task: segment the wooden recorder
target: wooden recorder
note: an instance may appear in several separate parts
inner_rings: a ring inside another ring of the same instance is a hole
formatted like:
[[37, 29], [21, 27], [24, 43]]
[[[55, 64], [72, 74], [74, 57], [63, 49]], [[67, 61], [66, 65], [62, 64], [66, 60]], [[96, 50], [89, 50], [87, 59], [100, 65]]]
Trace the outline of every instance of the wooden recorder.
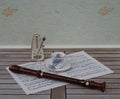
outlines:
[[50, 73], [44, 72], [40, 70], [34, 70], [30, 69], [15, 65], [13, 65], [8, 68], [13, 72], [17, 73], [30, 75], [35, 76], [39, 77], [37, 78], [42, 78], [42, 77], [55, 80], [61, 81], [65, 82], [79, 85], [92, 89], [97, 89], [103, 92], [105, 91], [106, 83], [105, 82], [101, 83], [100, 83], [93, 81], [85, 80], [81, 80], [73, 78], [63, 76]]

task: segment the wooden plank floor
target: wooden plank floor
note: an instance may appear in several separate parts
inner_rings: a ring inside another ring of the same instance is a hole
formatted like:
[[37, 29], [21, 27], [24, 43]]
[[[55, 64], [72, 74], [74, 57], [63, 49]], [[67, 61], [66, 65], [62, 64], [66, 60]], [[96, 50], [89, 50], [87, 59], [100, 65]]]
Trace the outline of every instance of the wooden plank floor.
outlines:
[[[120, 99], [120, 48], [81, 48], [72, 48], [60, 49], [54, 48], [48, 49], [48, 48], [44, 50], [45, 52], [45, 58], [49, 58], [50, 57], [50, 53], [56, 51], [61, 51], [66, 53], [67, 54], [80, 51], [83, 50], [101, 62], [105, 65], [112, 69], [114, 72], [115, 73], [99, 77], [92, 79], [93, 80], [101, 82], [106, 81], [107, 83], [107, 87], [105, 92], [104, 93], [96, 90], [91, 90], [80, 86], [72, 85], [70, 84], [66, 86], [67, 99], [106, 99]], [[24, 91], [20, 88], [20, 87], [10, 75], [6, 70], [5, 67], [14, 64], [20, 64], [28, 62], [30, 62], [30, 49], [26, 49], [0, 49], [0, 99], [50, 99], [50, 90], [49, 90], [42, 92], [37, 93], [32, 95], [25, 95]]]

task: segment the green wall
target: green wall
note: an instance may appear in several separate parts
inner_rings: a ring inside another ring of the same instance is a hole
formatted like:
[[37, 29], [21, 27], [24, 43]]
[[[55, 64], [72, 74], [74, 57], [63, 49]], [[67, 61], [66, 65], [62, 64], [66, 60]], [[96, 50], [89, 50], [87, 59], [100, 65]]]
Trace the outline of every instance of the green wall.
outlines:
[[119, 45], [120, 43], [120, 0], [0, 0], [0, 45], [30, 45], [33, 34], [36, 33], [40, 34], [42, 36], [46, 36], [47, 39], [46, 42], [47, 45]]

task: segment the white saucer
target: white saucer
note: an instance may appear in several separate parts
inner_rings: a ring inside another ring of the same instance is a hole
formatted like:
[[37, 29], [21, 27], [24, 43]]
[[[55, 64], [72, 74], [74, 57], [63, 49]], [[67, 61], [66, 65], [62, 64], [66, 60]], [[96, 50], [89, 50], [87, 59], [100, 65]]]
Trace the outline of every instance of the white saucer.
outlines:
[[54, 72], [61, 72], [66, 71], [72, 68], [71, 64], [68, 63], [66, 64], [61, 68], [56, 68], [53, 66], [49, 64], [46, 65], [47, 70]]
[[70, 69], [71, 69], [71, 65], [69, 64], [70, 65], [63, 66], [63, 67], [59, 69], [56, 69], [53, 71], [58, 72], [66, 71]]

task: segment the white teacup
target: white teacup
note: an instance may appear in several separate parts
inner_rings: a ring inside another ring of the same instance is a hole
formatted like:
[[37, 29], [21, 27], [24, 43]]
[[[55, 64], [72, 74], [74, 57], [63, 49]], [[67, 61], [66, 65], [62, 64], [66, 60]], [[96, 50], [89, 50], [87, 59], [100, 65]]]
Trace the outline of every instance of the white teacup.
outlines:
[[51, 52], [52, 64], [56, 70], [57, 69], [63, 68], [63, 64], [62, 64], [64, 59], [65, 53], [61, 52], [53, 52], [52, 54]]

